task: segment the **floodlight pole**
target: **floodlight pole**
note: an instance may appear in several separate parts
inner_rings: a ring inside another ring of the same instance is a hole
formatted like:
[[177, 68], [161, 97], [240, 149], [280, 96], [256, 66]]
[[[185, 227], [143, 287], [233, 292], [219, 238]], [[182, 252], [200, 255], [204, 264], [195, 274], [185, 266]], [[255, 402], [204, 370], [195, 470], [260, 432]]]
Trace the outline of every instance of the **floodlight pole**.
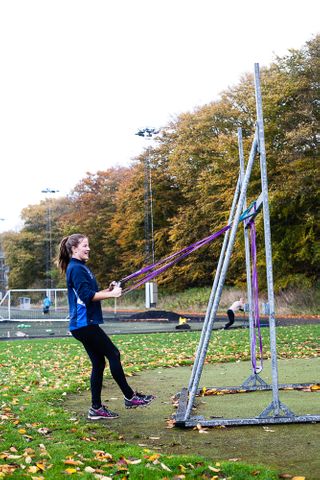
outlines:
[[[1, 242], [0, 244], [0, 301], [2, 298], [2, 296], [6, 289], [7, 285], [7, 269], [5, 263], [5, 258], [4, 253], [1, 247]], [[0, 221], [5, 221], [5, 219], [4, 218], [0, 218]]]
[[[53, 289], [53, 281], [51, 272], [52, 264], [52, 230], [51, 199], [47, 196], [47, 237], [46, 260], [46, 276], [47, 288]], [[54, 194], [60, 191], [56, 189], [47, 188], [43, 190], [42, 189], [41, 193], [48, 194]]]
[[[146, 149], [146, 154], [144, 162], [144, 184], [145, 206], [145, 218], [144, 222], [145, 234], [145, 242], [146, 264], [155, 263], [154, 229], [153, 216], [153, 197], [152, 188], [151, 159], [151, 148], [149, 145]], [[145, 287], [145, 302], [146, 308], [156, 307], [157, 299], [157, 284], [154, 282], [146, 282]], [[160, 131], [153, 128], [148, 128], [139, 129], [136, 135], [140, 136], [150, 141]]]

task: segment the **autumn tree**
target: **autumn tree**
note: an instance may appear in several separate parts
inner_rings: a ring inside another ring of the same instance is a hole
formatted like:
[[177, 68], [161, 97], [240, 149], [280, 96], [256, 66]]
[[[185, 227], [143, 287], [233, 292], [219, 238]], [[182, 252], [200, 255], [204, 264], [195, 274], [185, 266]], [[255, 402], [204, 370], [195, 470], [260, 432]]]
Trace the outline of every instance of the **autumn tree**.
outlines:
[[[63, 209], [58, 211], [54, 222], [54, 240], [57, 246], [63, 235], [78, 232], [87, 233], [93, 246], [90, 262], [102, 285], [131, 273], [145, 264], [145, 165], [150, 165], [152, 184], [155, 251], [156, 259], [162, 258], [222, 228], [227, 222], [239, 172], [237, 129], [242, 128], [244, 152], [247, 161], [255, 130], [256, 113], [253, 74], [245, 74], [237, 84], [225, 90], [217, 100], [180, 115], [163, 128], [153, 147], [146, 150], [128, 167], [87, 174], [64, 201]], [[261, 69], [261, 82], [267, 162], [275, 286], [279, 289], [299, 285], [311, 286], [319, 282], [320, 248], [319, 244], [320, 214], [319, 124], [320, 108], [320, 36], [318, 35], [304, 45], [303, 49], [289, 51], [288, 55], [277, 59], [268, 67]], [[11, 269], [10, 284], [29, 286], [41, 283], [44, 278], [44, 257], [45, 203], [24, 211], [25, 226], [18, 234], [8, 234], [4, 249]], [[221, 247], [222, 238], [196, 252], [160, 277], [159, 282], [177, 290], [192, 286], [211, 285]], [[229, 285], [245, 285], [244, 241], [242, 227], [238, 231], [227, 279]], [[256, 219], [259, 251], [258, 264], [262, 289], [266, 284], [263, 236], [263, 218], [260, 214]], [[248, 203], [257, 198], [261, 190], [259, 162], [257, 157], [251, 176], [247, 194]]]
[[162, 150], [156, 148], [146, 150], [132, 166], [127, 176], [122, 182], [117, 195], [117, 209], [112, 224], [112, 229], [116, 237], [119, 254], [121, 276], [125, 276], [150, 263], [150, 258], [146, 258], [145, 217], [146, 210], [145, 199], [146, 162], [150, 165], [152, 188], [152, 206], [154, 237], [155, 255], [156, 261], [164, 257], [169, 253], [168, 234], [172, 219], [182, 201], [182, 196], [168, 168], [166, 158]]
[[87, 176], [79, 182], [69, 196], [70, 208], [69, 212], [62, 216], [60, 220], [60, 227], [62, 227], [64, 236], [74, 233], [81, 233], [88, 235], [92, 250], [90, 257], [90, 265], [95, 273], [100, 284], [105, 288], [114, 278], [114, 272], [116, 272], [119, 261], [119, 257], [116, 238], [111, 226], [116, 209], [117, 193], [120, 184], [124, 182], [130, 168], [114, 168], [104, 171], [99, 171], [95, 174], [87, 172]]

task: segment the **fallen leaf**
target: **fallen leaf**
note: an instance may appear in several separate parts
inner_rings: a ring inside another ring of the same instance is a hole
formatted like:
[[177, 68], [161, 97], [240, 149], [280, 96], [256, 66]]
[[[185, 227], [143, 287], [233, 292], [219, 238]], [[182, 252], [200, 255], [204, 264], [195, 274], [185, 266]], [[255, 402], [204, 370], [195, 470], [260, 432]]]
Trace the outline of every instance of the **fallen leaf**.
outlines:
[[199, 422], [195, 428], [194, 426], [194, 430], [198, 430], [198, 432], [202, 434], [203, 433], [208, 433], [208, 428], [206, 428], [202, 427], [202, 426]]
[[310, 388], [311, 391], [315, 391], [320, 390], [320, 384], [314, 384], [316, 385], [312, 385]]
[[163, 463], [160, 463], [161, 467], [165, 470], [171, 472], [172, 470], [167, 466]]
[[37, 473], [38, 469], [36, 466], [29, 466], [28, 471], [28, 473]]
[[2, 474], [2, 473], [6, 475], [7, 474], [11, 474], [16, 470], [17, 466], [13, 465], [3, 464], [4, 465], [0, 465], [0, 474]]
[[48, 429], [50, 428], [43, 427], [41, 428], [40, 428], [36, 431], [39, 431], [37, 432], [43, 435], [47, 435], [52, 432]]
[[112, 455], [106, 452], [98, 450], [96, 450], [92, 451], [96, 454], [95, 458], [100, 461], [104, 461], [111, 460], [113, 459]]
[[68, 459], [63, 462], [65, 463], [63, 464], [76, 466], [80, 465], [84, 465], [82, 464], [84, 463], [79, 460]]
[[130, 464], [134, 465], [139, 464], [143, 461], [140, 459], [135, 459], [131, 460], [127, 459], [127, 463]]
[[220, 469], [214, 467], [208, 466], [209, 469], [214, 472], [217, 473], [221, 471]]
[[174, 428], [176, 423], [176, 421], [174, 419], [170, 419], [166, 421], [167, 426], [165, 427], [168, 429]]
[[93, 473], [97, 471], [93, 468], [89, 466], [88, 466], [84, 468], [84, 471], [88, 473]]
[[273, 432], [271, 433], [276, 432], [268, 427], [263, 426], [262, 429], [263, 427], [264, 431], [269, 432]]
[[65, 474], [66, 473], [70, 475], [73, 474], [77, 472], [77, 470], [73, 468], [68, 468], [65, 470]]
[[158, 460], [158, 459], [160, 456], [160, 454], [153, 454], [149, 456], [145, 456], [145, 458], [149, 460], [150, 462], [154, 462], [154, 461]]

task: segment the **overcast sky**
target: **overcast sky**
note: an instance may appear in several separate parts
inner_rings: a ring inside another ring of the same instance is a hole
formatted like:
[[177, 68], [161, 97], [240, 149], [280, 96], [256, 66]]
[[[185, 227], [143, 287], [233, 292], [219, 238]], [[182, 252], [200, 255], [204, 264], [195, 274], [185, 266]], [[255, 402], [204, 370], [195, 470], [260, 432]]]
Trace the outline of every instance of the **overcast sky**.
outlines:
[[156, 2], [152, 0], [53, 0], [0, 0], [0, 159], [1, 163], [0, 210], [0, 231], [21, 228], [20, 215], [22, 208], [46, 199], [41, 190], [48, 188], [60, 191], [60, 195], [66, 195], [88, 171], [94, 172], [118, 165], [126, 165], [143, 150], [145, 140], [135, 135], [139, 128], [163, 126], [178, 114], [217, 99], [221, 91], [237, 83], [244, 72], [253, 72], [254, 63], [258, 62], [261, 66], [269, 65], [276, 55], [285, 55], [290, 48], [299, 48], [319, 32], [320, 0], [271, 0], [260, 2], [253, 0], [162, 0]]

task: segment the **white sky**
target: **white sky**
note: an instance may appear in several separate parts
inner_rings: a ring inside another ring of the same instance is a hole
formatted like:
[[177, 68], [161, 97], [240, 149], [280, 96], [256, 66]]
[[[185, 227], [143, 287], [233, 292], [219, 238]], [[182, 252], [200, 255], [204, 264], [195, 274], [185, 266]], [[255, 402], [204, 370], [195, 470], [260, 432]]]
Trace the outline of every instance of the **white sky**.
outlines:
[[0, 219], [0, 231], [19, 228], [21, 209], [45, 199], [42, 189], [59, 189], [61, 195], [66, 195], [88, 171], [104, 170], [114, 165], [128, 165], [133, 157], [143, 151], [145, 139], [134, 135], [140, 127], [160, 127], [181, 112], [187, 111], [216, 99], [222, 90], [237, 83], [244, 72], [253, 72], [253, 64], [269, 65], [276, 55], [285, 55], [289, 48], [299, 48], [319, 32], [320, 0], [266, 0], [262, 3], [255, 0], [133, 0], [0, 0]]

